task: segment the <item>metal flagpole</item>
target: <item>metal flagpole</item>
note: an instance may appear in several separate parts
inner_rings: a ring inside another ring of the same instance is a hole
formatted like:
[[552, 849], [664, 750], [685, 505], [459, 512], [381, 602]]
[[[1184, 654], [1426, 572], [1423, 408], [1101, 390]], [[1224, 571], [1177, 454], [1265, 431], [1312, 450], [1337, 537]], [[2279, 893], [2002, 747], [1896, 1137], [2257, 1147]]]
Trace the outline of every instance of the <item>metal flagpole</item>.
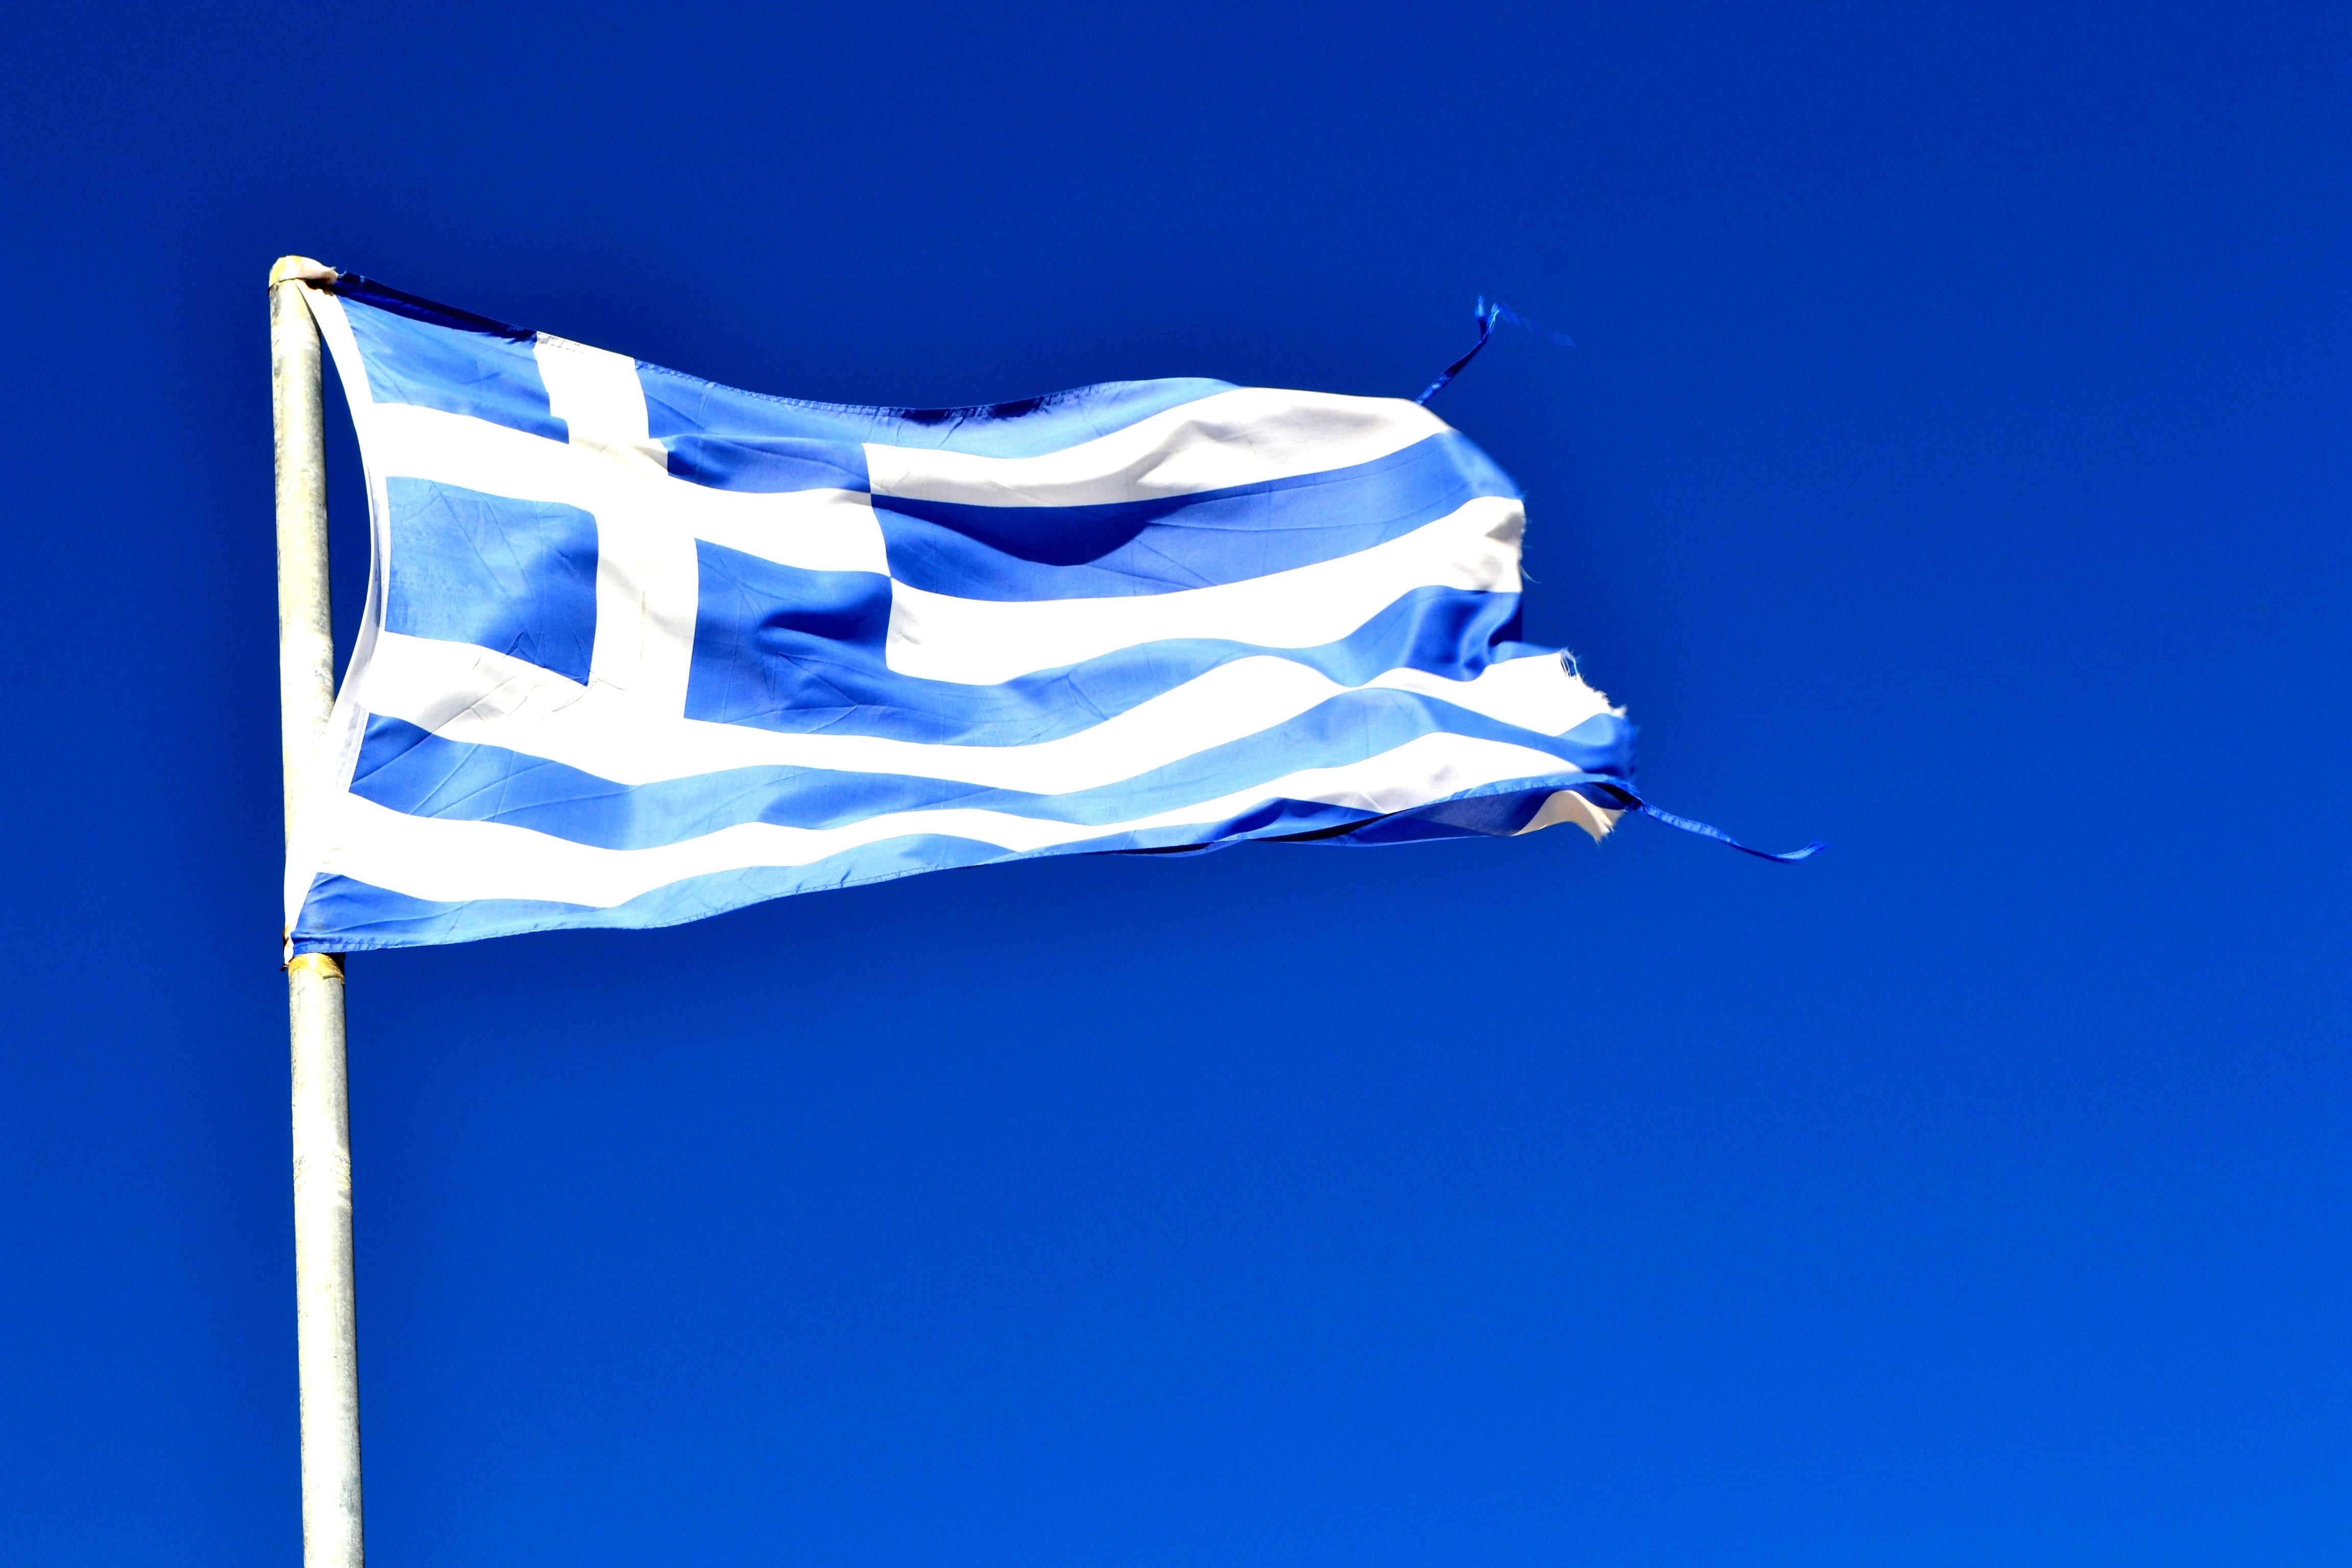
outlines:
[[[304, 1568], [362, 1568], [362, 1551], [351, 1173], [342, 965], [333, 954], [303, 954], [288, 964]], [[305, 279], [332, 279], [333, 271], [303, 257], [286, 257], [270, 270], [272, 388], [275, 434], [280, 685], [285, 805], [289, 841], [301, 780], [329, 721], [335, 694], [328, 562], [320, 340], [302, 293]]]

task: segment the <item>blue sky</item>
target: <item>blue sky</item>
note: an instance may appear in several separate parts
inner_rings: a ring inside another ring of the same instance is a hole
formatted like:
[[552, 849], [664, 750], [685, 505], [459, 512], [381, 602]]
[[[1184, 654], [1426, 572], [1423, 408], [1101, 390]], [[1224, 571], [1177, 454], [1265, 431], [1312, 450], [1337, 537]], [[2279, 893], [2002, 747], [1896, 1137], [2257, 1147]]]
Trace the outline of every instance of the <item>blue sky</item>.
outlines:
[[[1361, 852], [1265, 846], [1182, 862], [1051, 860], [784, 901], [672, 931], [547, 935], [354, 962], [351, 1022], [369, 1548], [383, 1564], [2329, 1564], [2352, 1552], [2352, 1151], [2347, 1151], [2346, 716], [2352, 25], [2337, 6], [634, 8], [492, 5], [40, 11], [0, 58], [7, 503], [0, 1089], [0, 1536], [11, 1563], [292, 1563], [298, 1552], [264, 274], [283, 251], [739, 385], [828, 400], [941, 405], [1160, 374], [1410, 396], [1464, 346], [1482, 292], [1574, 335], [1570, 351], [1508, 331], [1438, 403], [1530, 496], [1528, 636], [1568, 645], [1638, 722], [1652, 798], [1765, 844], [1833, 841], [1810, 866], [1773, 868], [1639, 821], [1597, 849], [1575, 834]], [[343, 632], [365, 564], [344, 427], [332, 446]]]

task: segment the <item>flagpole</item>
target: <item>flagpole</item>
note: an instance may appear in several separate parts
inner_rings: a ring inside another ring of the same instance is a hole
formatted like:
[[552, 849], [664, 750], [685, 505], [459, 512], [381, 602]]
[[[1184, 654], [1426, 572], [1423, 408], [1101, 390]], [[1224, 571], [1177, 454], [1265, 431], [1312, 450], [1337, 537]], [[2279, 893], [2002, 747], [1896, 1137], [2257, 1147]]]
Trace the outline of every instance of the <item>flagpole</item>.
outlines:
[[[343, 971], [338, 955], [298, 955], [286, 966], [289, 985], [301, 1491], [305, 1568], [362, 1568], [362, 1539]], [[305, 258], [286, 257], [270, 270], [271, 360], [275, 442], [280, 698], [285, 806], [289, 841], [300, 783], [329, 721], [334, 697], [333, 650], [328, 565], [320, 340], [302, 293], [306, 279], [330, 280], [334, 272]]]

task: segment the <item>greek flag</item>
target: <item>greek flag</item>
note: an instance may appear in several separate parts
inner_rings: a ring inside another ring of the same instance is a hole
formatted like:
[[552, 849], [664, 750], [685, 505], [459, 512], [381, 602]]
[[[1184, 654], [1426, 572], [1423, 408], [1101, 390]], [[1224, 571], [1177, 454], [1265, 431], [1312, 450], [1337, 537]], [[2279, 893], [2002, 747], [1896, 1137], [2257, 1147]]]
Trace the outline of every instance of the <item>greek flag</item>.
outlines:
[[1633, 729], [1560, 651], [1518, 641], [1522, 507], [1517, 488], [1479, 449], [1417, 403], [1178, 379], [1110, 384], [1009, 405], [948, 410], [841, 406], [747, 393], [546, 334], [517, 330], [347, 275], [305, 290], [352, 406], [365, 469], [373, 551], [364, 617], [332, 721], [299, 799], [287, 875], [288, 937], [296, 951], [341, 952], [455, 942], [542, 929], [669, 925], [780, 896], [939, 869], [1053, 854], [1197, 850], [1254, 838], [1373, 845], [1575, 825], [1598, 838], [1632, 808]]

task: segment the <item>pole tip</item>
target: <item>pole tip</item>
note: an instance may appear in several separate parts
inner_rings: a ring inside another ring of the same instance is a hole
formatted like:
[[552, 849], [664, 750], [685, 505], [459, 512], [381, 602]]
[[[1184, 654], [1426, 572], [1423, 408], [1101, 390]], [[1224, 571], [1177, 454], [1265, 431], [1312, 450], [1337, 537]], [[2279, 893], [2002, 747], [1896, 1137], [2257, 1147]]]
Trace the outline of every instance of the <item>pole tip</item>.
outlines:
[[293, 281], [331, 285], [341, 276], [335, 269], [310, 258], [296, 255], [289, 255], [278, 259], [270, 270], [268, 282], [273, 289], [281, 282]]

